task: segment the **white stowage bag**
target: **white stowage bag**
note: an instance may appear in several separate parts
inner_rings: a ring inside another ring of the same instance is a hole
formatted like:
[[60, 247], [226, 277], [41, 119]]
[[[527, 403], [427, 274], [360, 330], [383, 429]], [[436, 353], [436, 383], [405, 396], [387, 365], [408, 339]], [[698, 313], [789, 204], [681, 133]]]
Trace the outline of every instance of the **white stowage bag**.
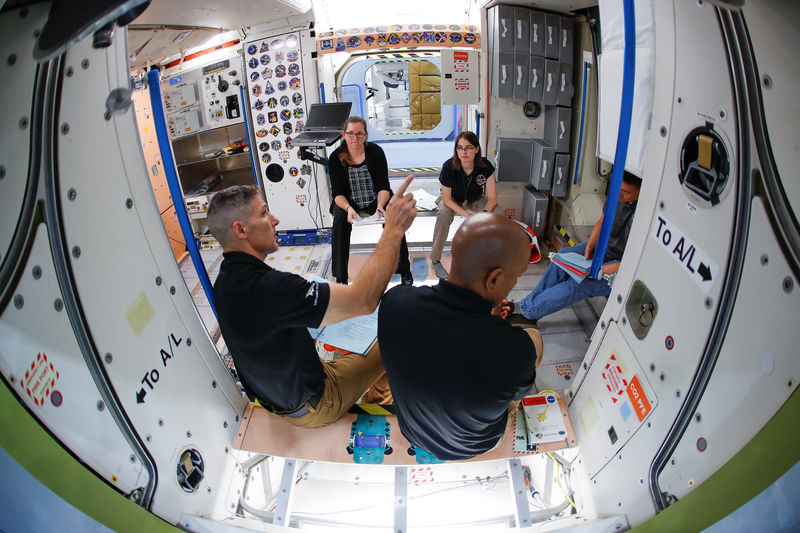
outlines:
[[[602, 55], [598, 57], [599, 82], [598, 129], [597, 157], [613, 164], [617, 144], [623, 77], [625, 31], [624, 26], [624, 12], [622, 0], [599, 0], [602, 42]], [[652, 6], [650, 0], [635, 0], [636, 44], [633, 106], [629, 141], [625, 169], [641, 177], [646, 146], [652, 102], [654, 63], [654, 27], [652, 19]]]

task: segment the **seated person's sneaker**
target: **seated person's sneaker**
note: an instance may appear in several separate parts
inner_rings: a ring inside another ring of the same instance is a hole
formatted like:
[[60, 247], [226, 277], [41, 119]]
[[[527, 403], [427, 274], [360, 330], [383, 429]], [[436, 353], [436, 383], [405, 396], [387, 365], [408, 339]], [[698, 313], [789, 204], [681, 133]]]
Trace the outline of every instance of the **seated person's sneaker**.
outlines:
[[443, 279], [447, 279], [448, 275], [447, 271], [441, 263], [440, 261], [432, 261], [432, 267], [434, 272], [438, 278]]
[[406, 272], [401, 273], [401, 281], [402, 285], [406, 285], [408, 286], [413, 285], [414, 279], [410, 271]]

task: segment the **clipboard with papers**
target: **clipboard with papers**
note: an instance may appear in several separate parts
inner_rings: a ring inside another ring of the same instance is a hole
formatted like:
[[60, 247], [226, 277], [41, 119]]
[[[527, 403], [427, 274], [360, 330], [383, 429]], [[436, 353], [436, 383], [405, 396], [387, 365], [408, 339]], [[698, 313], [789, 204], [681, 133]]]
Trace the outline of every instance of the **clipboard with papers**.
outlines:
[[317, 341], [334, 347], [344, 351], [365, 355], [377, 341], [378, 309], [376, 309], [373, 313], [354, 317], [319, 328], [308, 328], [310, 335]]
[[[373, 313], [354, 317], [332, 324], [318, 328], [307, 328], [312, 338], [317, 341], [344, 351], [365, 355], [377, 341], [378, 308]], [[315, 275], [309, 275], [307, 280], [322, 283], [328, 283], [328, 281]]]

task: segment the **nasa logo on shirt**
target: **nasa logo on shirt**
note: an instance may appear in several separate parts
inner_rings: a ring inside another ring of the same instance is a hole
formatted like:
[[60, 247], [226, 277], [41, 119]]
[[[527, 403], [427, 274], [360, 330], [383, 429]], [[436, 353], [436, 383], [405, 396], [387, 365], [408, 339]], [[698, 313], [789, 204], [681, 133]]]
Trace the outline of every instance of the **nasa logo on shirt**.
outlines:
[[313, 281], [309, 283], [309, 287], [306, 293], [305, 297], [306, 299], [313, 298], [314, 306], [317, 306], [318, 302], [319, 291], [318, 282]]
[[476, 178], [476, 184], [482, 187], [484, 186], [487, 180], [487, 179], [483, 174], [479, 174]]

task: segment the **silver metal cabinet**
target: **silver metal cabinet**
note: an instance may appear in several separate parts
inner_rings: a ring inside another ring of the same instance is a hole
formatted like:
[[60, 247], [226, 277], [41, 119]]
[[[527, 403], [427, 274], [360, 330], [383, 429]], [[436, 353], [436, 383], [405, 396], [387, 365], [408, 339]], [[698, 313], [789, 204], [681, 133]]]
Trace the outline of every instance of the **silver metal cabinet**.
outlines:
[[570, 168], [570, 154], [566, 153], [561, 154], [556, 154], [553, 171], [551, 194], [554, 197], [563, 197], [567, 195], [567, 191], [568, 183], [570, 178], [569, 174]]
[[557, 105], [567, 107], [571, 107], [574, 90], [572, 82], [573, 76], [573, 63], [566, 63], [562, 61], [560, 64], [558, 84]]
[[532, 139], [512, 138], [497, 138], [497, 146], [496, 172], [498, 181], [513, 182], [520, 182], [529, 183], [533, 159], [534, 142]]
[[563, 63], [567, 63], [572, 64], [574, 60], [573, 40], [574, 36], [574, 24], [572, 20], [566, 17], [561, 17], [560, 21], [559, 38], [559, 60]]
[[530, 57], [527, 53], [523, 54], [515, 53], [514, 58], [513, 83], [513, 98], [522, 99], [527, 99], [528, 95], [529, 81], [530, 71], [529, 73], [530, 63]]
[[545, 59], [541, 57], [530, 56], [530, 62], [527, 100], [542, 103], [543, 95], [543, 88], [545, 80]]
[[514, 40], [514, 47], [515, 53], [522, 54], [528, 54], [530, 46], [529, 31], [530, 33], [530, 10], [524, 7], [514, 7], [513, 10], [514, 20], [513, 24]]
[[497, 24], [495, 29], [496, 40], [494, 44], [497, 50], [500, 54], [507, 53], [513, 53], [515, 50], [515, 41], [514, 24], [515, 8], [511, 6], [501, 5], [497, 7]]
[[530, 11], [529, 22], [530, 20], [530, 30], [529, 34], [530, 46], [529, 50], [532, 56], [545, 56], [545, 21], [546, 17], [545, 13], [537, 11]]
[[539, 191], [550, 190], [551, 184], [553, 177], [553, 171], [555, 155], [555, 148], [542, 139], [535, 139], [533, 142], [533, 150], [531, 176], [529, 184]]
[[553, 106], [557, 105], [558, 99], [558, 94], [560, 75], [560, 62], [556, 60], [546, 59], [545, 62], [545, 67], [543, 89], [542, 104], [548, 106]]
[[561, 153], [566, 153], [570, 151], [571, 109], [566, 107], [549, 107], [545, 109], [545, 117], [544, 138], [550, 145], [555, 147], [555, 151]]
[[525, 186], [523, 194], [522, 221], [529, 225], [533, 229], [537, 236], [544, 236], [546, 219], [549, 200], [547, 196], [530, 186]]
[[496, 96], [508, 98], [513, 98], [514, 92], [514, 53], [499, 54], [498, 58], [494, 65], [495, 69], [492, 80], [492, 94]]
[[560, 55], [559, 37], [561, 16], [553, 14], [546, 14], [545, 23], [545, 57], [552, 59], [558, 59]]

